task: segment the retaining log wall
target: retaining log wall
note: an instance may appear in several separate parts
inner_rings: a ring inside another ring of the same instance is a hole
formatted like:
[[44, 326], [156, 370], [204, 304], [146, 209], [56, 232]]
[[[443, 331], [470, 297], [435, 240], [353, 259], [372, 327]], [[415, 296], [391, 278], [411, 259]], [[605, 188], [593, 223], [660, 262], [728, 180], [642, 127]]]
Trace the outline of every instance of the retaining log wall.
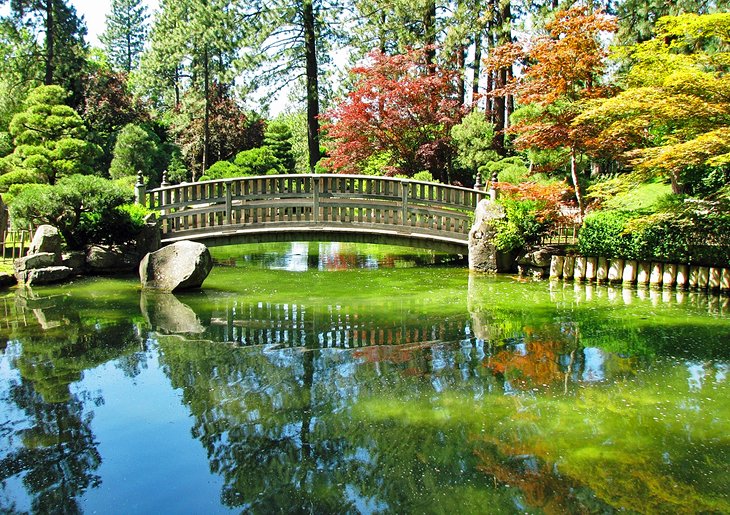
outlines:
[[692, 265], [643, 261], [627, 260], [616, 258], [609, 259], [601, 257], [567, 256], [554, 255], [551, 259], [550, 270], [550, 278], [568, 280], [615, 284], [634, 284], [659, 288], [696, 289], [730, 293], [730, 268], [711, 267]]

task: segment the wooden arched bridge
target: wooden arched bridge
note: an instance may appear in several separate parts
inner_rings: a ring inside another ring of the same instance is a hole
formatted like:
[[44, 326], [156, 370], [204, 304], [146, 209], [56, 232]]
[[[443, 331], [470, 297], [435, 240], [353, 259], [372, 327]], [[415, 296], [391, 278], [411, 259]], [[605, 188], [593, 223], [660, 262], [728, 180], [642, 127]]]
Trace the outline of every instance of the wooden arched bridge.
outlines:
[[185, 239], [204, 242], [209, 246], [279, 241], [347, 241], [404, 245], [464, 254], [467, 250], [468, 234], [477, 202], [484, 195], [483, 191], [441, 184], [386, 177], [327, 174], [291, 174], [227, 179], [170, 185], [146, 191], [138, 184], [137, 196], [149, 208], [158, 212], [162, 221], [163, 244]]

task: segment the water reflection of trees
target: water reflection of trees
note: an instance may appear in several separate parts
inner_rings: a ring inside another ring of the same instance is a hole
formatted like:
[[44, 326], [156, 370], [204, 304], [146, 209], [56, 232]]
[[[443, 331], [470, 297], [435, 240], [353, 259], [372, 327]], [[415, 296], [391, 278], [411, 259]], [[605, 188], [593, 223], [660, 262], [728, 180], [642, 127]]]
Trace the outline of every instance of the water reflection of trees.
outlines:
[[[552, 298], [527, 287], [519, 300], [488, 302], [507, 289], [487, 280], [470, 300], [470, 319], [448, 339], [393, 338], [399, 345], [351, 345], [356, 338], [314, 338], [307, 336], [306, 307], [285, 311], [266, 304], [214, 300], [212, 309], [195, 309], [209, 339], [189, 344], [177, 337], [159, 336], [162, 361], [174, 387], [180, 388], [195, 420], [194, 434], [206, 448], [212, 471], [224, 478], [223, 502], [252, 511], [412, 511], [484, 509], [512, 511], [515, 506], [549, 512], [643, 510], [636, 500], [648, 493], [659, 495], [658, 486], [670, 480], [691, 502], [659, 497], [651, 509], [718, 506], [716, 485], [705, 492], [676, 465], [663, 464], [662, 455], [670, 450], [678, 463], [704, 454], [669, 422], [643, 423], [655, 407], [645, 400], [660, 377], [672, 387], [686, 383], [679, 368], [651, 357], [675, 351], [690, 331], [701, 337], [726, 339], [729, 329], [702, 321], [650, 329], [641, 318], [594, 310], [589, 302], [568, 292]], [[417, 308], [387, 315], [350, 306], [339, 309], [348, 316], [316, 321], [320, 329], [352, 330], [354, 321], [385, 327], [441, 326], [452, 314], [420, 316]], [[262, 347], [246, 346], [236, 329], [247, 324], [269, 324], [260, 339], [272, 343]], [[703, 433], [708, 417], [699, 413], [687, 429], [694, 440], [723, 454]], [[621, 434], [621, 446], [606, 454], [602, 447]], [[673, 408], [686, 419], [696, 416], [682, 412], [683, 397], [677, 394]], [[711, 358], [720, 347], [712, 343], [697, 357]], [[283, 337], [299, 330], [306, 331], [300, 339]], [[585, 388], [595, 382], [618, 387]], [[636, 383], [624, 381], [638, 375], [644, 378]], [[718, 464], [708, 466], [711, 475], [718, 471]]]
[[[133, 324], [81, 318], [79, 306], [68, 295], [37, 296], [30, 290], [19, 290], [15, 298], [3, 298], [5, 316], [0, 331], [0, 339], [11, 343], [15, 351], [11, 363], [16, 372], [6, 385], [7, 393], [0, 401], [4, 411], [15, 415], [2, 426], [3, 454], [0, 458], [0, 492], [19, 481], [30, 500], [31, 511], [37, 513], [53, 512], [74, 513], [82, 512], [77, 500], [85, 491], [98, 485], [101, 479], [95, 472], [101, 464], [101, 458], [91, 426], [93, 412], [88, 408], [105, 402], [97, 393], [70, 388], [71, 384], [79, 382], [84, 371], [122, 356], [126, 357], [120, 365], [127, 374], [135, 375], [144, 364], [138, 352], [141, 340]], [[0, 510], [13, 511], [15, 506], [0, 506]]]

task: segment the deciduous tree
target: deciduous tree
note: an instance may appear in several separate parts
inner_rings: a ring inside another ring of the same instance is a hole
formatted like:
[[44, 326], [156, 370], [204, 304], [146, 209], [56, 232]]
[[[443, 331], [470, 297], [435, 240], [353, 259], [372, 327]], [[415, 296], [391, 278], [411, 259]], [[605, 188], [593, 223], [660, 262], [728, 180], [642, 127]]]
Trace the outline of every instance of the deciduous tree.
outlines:
[[581, 129], [571, 124], [579, 112], [579, 101], [607, 94], [608, 90], [601, 85], [601, 77], [604, 71], [607, 53], [601, 40], [601, 33], [615, 31], [616, 21], [600, 12], [591, 12], [585, 7], [578, 6], [565, 11], [556, 12], [554, 20], [546, 25], [547, 35], [535, 38], [527, 45], [509, 43], [498, 48], [488, 60], [491, 69], [501, 70], [519, 60], [524, 63], [523, 75], [510, 79], [505, 86], [494, 91], [493, 95], [504, 96], [514, 94], [522, 105], [534, 104], [534, 108], [524, 111], [509, 130], [518, 135], [514, 143], [517, 148], [526, 149], [532, 148], [549, 149], [564, 147], [570, 150], [570, 173], [573, 183], [579, 208], [583, 213], [584, 206], [577, 169], [577, 158], [584, 146], [584, 136]]
[[632, 64], [624, 82], [627, 89], [613, 98], [594, 100], [575, 121], [574, 129], [590, 134], [589, 142], [596, 152], [609, 152], [633, 167], [635, 172], [644, 176], [657, 174], [670, 179], [675, 193], [680, 193], [693, 186], [686, 174], [700, 170], [706, 177], [715, 167], [730, 167], [730, 77], [727, 73], [727, 64], [730, 54], [730, 13], [719, 13], [711, 15], [686, 15], [662, 18], [657, 24], [657, 33], [654, 39], [628, 47], [625, 55]]
[[388, 56], [377, 51], [369, 54], [369, 63], [351, 70], [356, 77], [354, 88], [340, 104], [325, 114], [327, 135], [333, 142], [326, 166], [338, 172], [358, 172], [372, 156], [379, 154], [387, 155], [388, 161], [386, 173], [410, 175], [427, 169], [438, 179], [448, 183], [448, 173], [453, 153], [449, 135], [451, 128], [462, 119], [461, 103], [457, 96], [453, 72], [427, 64], [427, 53], [423, 50], [412, 50], [405, 54]]

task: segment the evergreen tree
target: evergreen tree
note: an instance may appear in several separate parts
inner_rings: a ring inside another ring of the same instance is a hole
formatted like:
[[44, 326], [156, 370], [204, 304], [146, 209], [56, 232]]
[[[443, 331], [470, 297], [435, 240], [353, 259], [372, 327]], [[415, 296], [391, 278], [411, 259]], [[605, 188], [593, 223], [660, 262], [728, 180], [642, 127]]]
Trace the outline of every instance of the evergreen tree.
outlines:
[[[199, 156], [199, 161], [189, 163], [194, 179], [213, 162], [211, 121], [212, 104], [228, 90], [234, 79], [233, 63], [243, 47], [243, 11], [239, 0], [161, 0], [159, 13], [152, 28], [150, 50], [143, 55], [141, 65], [142, 82], [148, 83], [149, 95], [162, 107], [183, 109], [184, 116], [191, 120], [202, 120], [201, 149], [187, 155]], [[189, 99], [182, 105], [183, 94]]]
[[74, 7], [67, 4], [66, 0], [12, 0], [10, 3], [11, 15], [8, 20], [20, 34], [24, 31], [31, 34], [43, 34], [42, 40], [35, 40], [31, 52], [18, 56], [23, 66], [29, 66], [41, 75], [37, 77], [46, 85], [59, 85], [64, 89], [71, 91], [70, 104], [75, 107], [80, 103], [82, 96], [82, 76], [86, 60], [87, 48], [84, 39], [86, 32], [85, 24], [77, 15]]
[[106, 18], [106, 28], [99, 38], [104, 45], [110, 63], [115, 70], [122, 71], [129, 73], [138, 67], [140, 56], [143, 50], [147, 35], [147, 23], [148, 17], [146, 5], [140, 0], [112, 0], [111, 11]]
[[156, 177], [151, 177], [154, 173], [153, 166], [155, 162], [155, 158], [159, 151], [159, 138], [153, 133], [135, 124], [127, 124], [120, 132], [117, 138], [114, 150], [114, 156], [109, 171], [111, 178], [116, 179], [136, 175], [140, 170], [148, 178], [152, 178], [152, 182], [158, 182]]
[[90, 173], [94, 162], [101, 152], [98, 146], [85, 141], [87, 133], [83, 120], [76, 111], [64, 103], [69, 94], [58, 86], [41, 86], [31, 92], [26, 103], [26, 109], [14, 116], [10, 124], [10, 134], [14, 137], [15, 151], [6, 158], [12, 165], [11, 170], [0, 177], [0, 187], [5, 188], [14, 183], [47, 183], [54, 184], [58, 178], [79, 173]]
[[287, 173], [294, 173], [295, 169], [295, 163], [294, 156], [292, 152], [292, 133], [288, 126], [284, 123], [274, 121], [269, 124], [264, 134], [264, 146], [269, 148], [280, 162]]

